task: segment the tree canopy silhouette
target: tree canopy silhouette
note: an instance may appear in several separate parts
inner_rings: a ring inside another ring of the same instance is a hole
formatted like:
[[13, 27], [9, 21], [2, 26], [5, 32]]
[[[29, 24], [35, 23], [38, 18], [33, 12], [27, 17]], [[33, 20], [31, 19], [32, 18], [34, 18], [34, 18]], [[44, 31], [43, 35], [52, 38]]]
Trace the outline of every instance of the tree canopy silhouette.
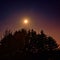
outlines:
[[1, 45], [0, 52], [4, 57], [7, 53], [8, 56], [12, 55], [10, 56], [14, 56], [18, 54], [19, 52], [19, 56], [23, 56], [21, 55], [25, 56], [29, 56], [31, 54], [42, 54], [42, 52], [46, 51], [44, 52], [49, 51], [54, 51], [58, 49], [58, 45], [54, 39], [50, 36], [48, 36], [43, 32], [45, 31], [41, 30], [41, 33], [37, 34], [36, 31], [32, 30], [34, 29], [26, 31], [25, 29], [20, 29], [22, 30], [16, 31], [15, 32], [13, 35], [10, 31], [6, 31], [5, 34], [4, 38], [2, 39], [0, 43], [1, 43], [0, 47]]

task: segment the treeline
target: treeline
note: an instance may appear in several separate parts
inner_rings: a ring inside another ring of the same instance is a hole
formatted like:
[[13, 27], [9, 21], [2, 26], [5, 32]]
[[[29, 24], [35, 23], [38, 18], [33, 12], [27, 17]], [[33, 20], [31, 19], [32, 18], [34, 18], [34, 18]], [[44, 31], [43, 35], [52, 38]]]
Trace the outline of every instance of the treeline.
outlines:
[[8, 31], [5, 32], [5, 36], [4, 36], [2, 40], [1, 38], [0, 45], [0, 59], [13, 59], [11, 58], [16, 59], [24, 59], [29, 60], [33, 59], [34, 60], [34, 59], [39, 60], [37, 59], [41, 60], [45, 59], [44, 60], [46, 59], [47, 60], [59, 60], [60, 59], [59, 55], [60, 57], [60, 49], [58, 48], [59, 46], [56, 42], [51, 36], [47, 36], [43, 31], [42, 29], [41, 31], [38, 35], [36, 32], [36, 30], [35, 32], [32, 28], [32, 30], [28, 30], [28, 31], [24, 29], [20, 29], [22, 30], [16, 31], [15, 31], [13, 35], [12, 32]]

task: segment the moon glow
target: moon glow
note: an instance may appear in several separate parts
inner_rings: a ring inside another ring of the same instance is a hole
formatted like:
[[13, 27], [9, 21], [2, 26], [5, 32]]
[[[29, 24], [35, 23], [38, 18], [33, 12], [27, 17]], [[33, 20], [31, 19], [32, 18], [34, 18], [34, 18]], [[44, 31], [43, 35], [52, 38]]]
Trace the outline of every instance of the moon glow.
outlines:
[[24, 24], [28, 24], [28, 20], [26, 18], [24, 21]]

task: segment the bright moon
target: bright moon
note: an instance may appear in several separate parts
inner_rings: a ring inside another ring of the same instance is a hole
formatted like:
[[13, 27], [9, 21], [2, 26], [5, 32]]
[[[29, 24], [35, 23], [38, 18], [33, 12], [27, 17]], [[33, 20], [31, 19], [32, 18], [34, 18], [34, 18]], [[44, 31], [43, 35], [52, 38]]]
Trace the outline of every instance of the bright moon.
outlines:
[[26, 18], [24, 21], [24, 24], [27, 24], [28, 22], [28, 20]]

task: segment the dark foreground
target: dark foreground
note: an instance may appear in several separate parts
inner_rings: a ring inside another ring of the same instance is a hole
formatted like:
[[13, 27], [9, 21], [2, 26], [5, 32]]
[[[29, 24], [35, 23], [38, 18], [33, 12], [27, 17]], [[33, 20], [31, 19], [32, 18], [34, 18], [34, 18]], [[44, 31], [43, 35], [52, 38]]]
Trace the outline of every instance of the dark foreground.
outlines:
[[6, 59], [11, 60], [16, 60], [14, 59], [19, 60], [17, 59], [22, 60], [60, 60], [60, 50], [59, 46], [56, 42], [51, 36], [47, 36], [43, 31], [42, 29], [41, 33], [37, 34], [36, 31], [32, 30], [34, 29], [27, 31], [24, 29], [20, 29], [22, 30], [16, 31], [13, 35], [10, 31], [6, 31], [5, 34], [4, 38], [1, 39], [0, 44], [0, 60], [2, 59], [6, 60], [4, 59], [8, 60]]
[[6, 59], [11, 60], [15, 59], [18, 60], [16, 59], [23, 60], [60, 60], [60, 50], [56, 51], [49, 51], [51, 52], [47, 51], [46, 51], [38, 53], [33, 53], [29, 52], [31, 53], [26, 52], [22, 53], [21, 52], [17, 52], [13, 53], [14, 52], [10, 53], [0, 54], [0, 59]]

